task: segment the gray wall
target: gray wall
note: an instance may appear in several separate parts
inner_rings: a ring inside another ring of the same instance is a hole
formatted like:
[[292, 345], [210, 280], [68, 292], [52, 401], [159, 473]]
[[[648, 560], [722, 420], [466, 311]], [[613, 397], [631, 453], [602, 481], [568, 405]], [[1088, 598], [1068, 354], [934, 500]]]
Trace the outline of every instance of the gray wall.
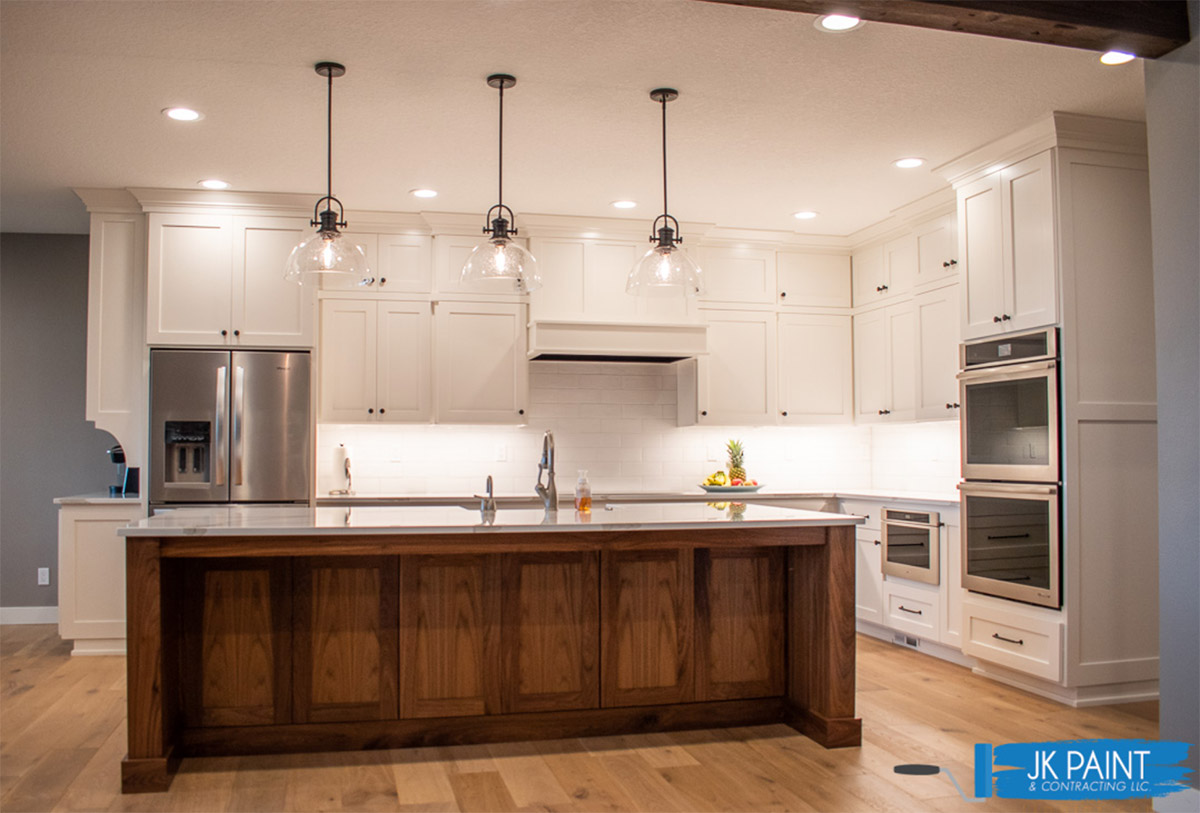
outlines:
[[[1146, 110], [1149, 145], [1157, 355], [1160, 602], [1160, 738], [1195, 743], [1200, 735], [1200, 473], [1200, 213], [1200, 107], [1200, 43], [1197, 38], [1200, 1], [1188, 3], [1193, 37], [1189, 44], [1160, 59], [1145, 61]], [[1197, 771], [1197, 748], [1191, 749], [1190, 768]]]
[[[86, 313], [88, 270], [88, 239], [87, 235], [7, 234], [0, 235], [0, 607], [57, 606], [57, 515], [53, 497], [106, 490], [109, 484], [116, 484], [116, 469], [103, 452], [115, 442], [109, 433], [94, 429], [84, 418], [86, 362]], [[51, 585], [36, 585], [36, 568], [51, 567]]]

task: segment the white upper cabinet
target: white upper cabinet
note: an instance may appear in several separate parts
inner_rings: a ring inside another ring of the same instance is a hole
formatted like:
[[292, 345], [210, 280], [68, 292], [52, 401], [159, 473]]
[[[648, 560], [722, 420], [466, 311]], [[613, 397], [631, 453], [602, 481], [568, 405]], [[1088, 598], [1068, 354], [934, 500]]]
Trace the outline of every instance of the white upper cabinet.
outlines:
[[322, 290], [334, 291], [349, 290], [360, 294], [370, 293], [427, 294], [432, 291], [432, 237], [425, 235], [401, 234], [373, 234], [348, 232], [347, 236], [364, 250], [370, 271], [369, 282], [364, 285], [332, 274], [322, 281]]
[[293, 247], [302, 240], [307, 230], [306, 223], [298, 218], [255, 217], [155, 213], [150, 215], [147, 291], [147, 342], [151, 344], [312, 347], [315, 292], [312, 286], [298, 286], [283, 279], [284, 265]]
[[[703, 425], [719, 425], [730, 424], [759, 425], [776, 423], [777, 383], [775, 313], [762, 311], [700, 308], [701, 314], [708, 327], [709, 354], [698, 359], [695, 387], [695, 421]], [[682, 405], [690, 400], [685, 384], [681, 383], [681, 422], [689, 422]]]
[[915, 234], [909, 233], [889, 241], [883, 245], [884, 261], [884, 276], [879, 295], [883, 297], [907, 293], [911, 291], [918, 275], [917, 240]]
[[788, 306], [836, 308], [847, 308], [851, 306], [851, 271], [850, 256], [815, 254], [790, 251], [779, 251], [776, 256], [778, 297], [778, 304]]
[[915, 229], [914, 235], [916, 243], [917, 265], [915, 284], [918, 287], [952, 278], [956, 275], [958, 266], [957, 221], [955, 213], [952, 212], [922, 224]]
[[428, 422], [432, 414], [432, 347], [431, 304], [425, 301], [380, 300], [377, 304], [376, 396], [378, 421]]
[[959, 251], [966, 279], [961, 293], [963, 338], [968, 339], [1048, 325], [1058, 322], [1053, 165], [1052, 151], [1045, 151], [961, 187], [958, 191]]
[[799, 424], [849, 422], [853, 420], [853, 374], [851, 317], [847, 315], [780, 313], [778, 317], [778, 383], [780, 424]]
[[705, 302], [727, 304], [774, 304], [777, 300], [775, 252], [770, 250], [738, 247], [716, 246], [701, 246], [694, 258], [701, 267], [704, 276], [706, 292], [701, 298]]
[[[487, 236], [480, 231], [477, 235], [437, 234], [432, 238], [434, 293], [461, 296], [485, 295], [489, 298], [516, 301], [523, 295], [516, 291], [514, 282], [510, 280], [486, 280], [476, 285], [464, 285], [461, 281], [462, 270], [471, 252]], [[541, 258], [535, 255], [541, 267]], [[523, 240], [517, 240], [523, 245]]]
[[887, 291], [883, 287], [886, 283], [883, 245], [878, 244], [858, 250], [852, 255], [853, 303], [855, 307], [871, 304], [886, 295]]
[[959, 414], [957, 373], [959, 365], [958, 352], [960, 323], [959, 318], [959, 294], [957, 285], [950, 285], [920, 294], [914, 298], [919, 349], [917, 358], [916, 419], [955, 419]]
[[319, 419], [328, 422], [359, 422], [375, 420], [377, 373], [377, 302], [369, 300], [323, 299], [321, 305], [321, 314]]
[[436, 423], [455, 423], [521, 424], [525, 422], [528, 390], [528, 361], [526, 355], [526, 308], [523, 304], [441, 301], [435, 303]]
[[856, 386], [856, 417], [859, 422], [912, 420], [916, 413], [916, 371], [917, 337], [914, 308], [912, 302], [904, 302], [854, 316], [854, 347]]

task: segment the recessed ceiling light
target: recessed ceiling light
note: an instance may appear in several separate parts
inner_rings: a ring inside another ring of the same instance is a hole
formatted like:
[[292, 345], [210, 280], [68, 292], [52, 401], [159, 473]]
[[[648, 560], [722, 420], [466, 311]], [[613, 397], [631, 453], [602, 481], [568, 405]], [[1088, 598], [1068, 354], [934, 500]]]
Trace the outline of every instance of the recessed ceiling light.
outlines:
[[418, 198], [432, 198], [437, 197], [438, 193], [436, 190], [425, 188], [410, 189], [410, 194]]
[[809, 210], [795, 212], [793, 216], [799, 220], [808, 220], [816, 218], [819, 214], [817, 212]]
[[1107, 52], [1100, 57], [1100, 61], [1106, 65], [1116, 65], [1125, 64], [1135, 59], [1135, 55], [1125, 52], [1112, 50]]
[[203, 114], [193, 109], [182, 107], [170, 107], [162, 110], [161, 112], [168, 117], [174, 120], [188, 122], [199, 120], [203, 118]]
[[212, 190], [222, 190], [230, 188], [231, 184], [223, 180], [217, 179], [205, 179], [198, 182], [201, 187]]
[[847, 15], [831, 14], [818, 17], [814, 22], [814, 26], [820, 31], [838, 33], [855, 30], [861, 27], [863, 23], [860, 18]]
[[897, 160], [893, 162], [896, 167], [904, 169], [916, 168], [922, 166], [924, 163], [924, 159], [917, 157], [905, 157]]
[[636, 202], [631, 200], [618, 200], [611, 203], [614, 208], [621, 209], [631, 209], [636, 207]]

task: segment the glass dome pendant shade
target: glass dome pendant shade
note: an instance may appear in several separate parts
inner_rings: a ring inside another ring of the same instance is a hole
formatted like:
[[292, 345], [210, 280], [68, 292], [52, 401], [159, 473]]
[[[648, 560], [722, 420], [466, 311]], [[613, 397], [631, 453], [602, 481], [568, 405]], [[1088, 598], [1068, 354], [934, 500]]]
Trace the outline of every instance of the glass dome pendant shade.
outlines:
[[328, 79], [327, 124], [327, 194], [317, 201], [310, 225], [317, 229], [292, 250], [285, 265], [284, 280], [298, 284], [312, 283], [327, 275], [335, 275], [359, 285], [367, 285], [373, 281], [363, 249], [339, 230], [346, 227], [343, 204], [331, 193], [332, 137], [332, 78], [345, 75], [345, 67], [337, 63], [321, 62], [315, 66], [316, 73]]
[[[460, 281], [466, 287], [485, 287], [488, 280], [508, 280], [517, 293], [525, 293], [541, 288], [542, 282], [535, 257], [514, 239], [519, 231], [512, 225], [516, 220], [511, 209], [502, 203], [497, 203], [487, 211], [483, 232], [486, 236], [471, 252], [462, 269]], [[502, 201], [503, 177], [502, 170], [503, 148], [503, 90], [515, 86], [516, 78], [506, 74], [495, 74], [488, 77], [487, 84], [499, 90], [499, 184], [498, 199]]]
[[625, 289], [628, 294], [646, 296], [680, 296], [693, 297], [704, 293], [705, 289], [702, 269], [680, 248], [679, 222], [667, 212], [667, 194], [666, 103], [679, 97], [678, 91], [670, 88], [658, 88], [650, 92], [650, 98], [662, 105], [662, 120], [663, 212], [653, 222], [650, 240], [654, 244], [638, 261], [628, 275]]

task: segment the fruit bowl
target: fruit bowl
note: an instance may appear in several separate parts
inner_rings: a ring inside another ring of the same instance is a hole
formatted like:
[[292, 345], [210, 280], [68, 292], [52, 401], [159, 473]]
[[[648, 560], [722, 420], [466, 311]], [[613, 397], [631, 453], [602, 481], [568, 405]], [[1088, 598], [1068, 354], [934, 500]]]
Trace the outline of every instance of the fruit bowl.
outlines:
[[761, 484], [757, 485], [721, 486], [700, 484], [699, 487], [708, 493], [751, 493], [756, 492], [763, 487]]

